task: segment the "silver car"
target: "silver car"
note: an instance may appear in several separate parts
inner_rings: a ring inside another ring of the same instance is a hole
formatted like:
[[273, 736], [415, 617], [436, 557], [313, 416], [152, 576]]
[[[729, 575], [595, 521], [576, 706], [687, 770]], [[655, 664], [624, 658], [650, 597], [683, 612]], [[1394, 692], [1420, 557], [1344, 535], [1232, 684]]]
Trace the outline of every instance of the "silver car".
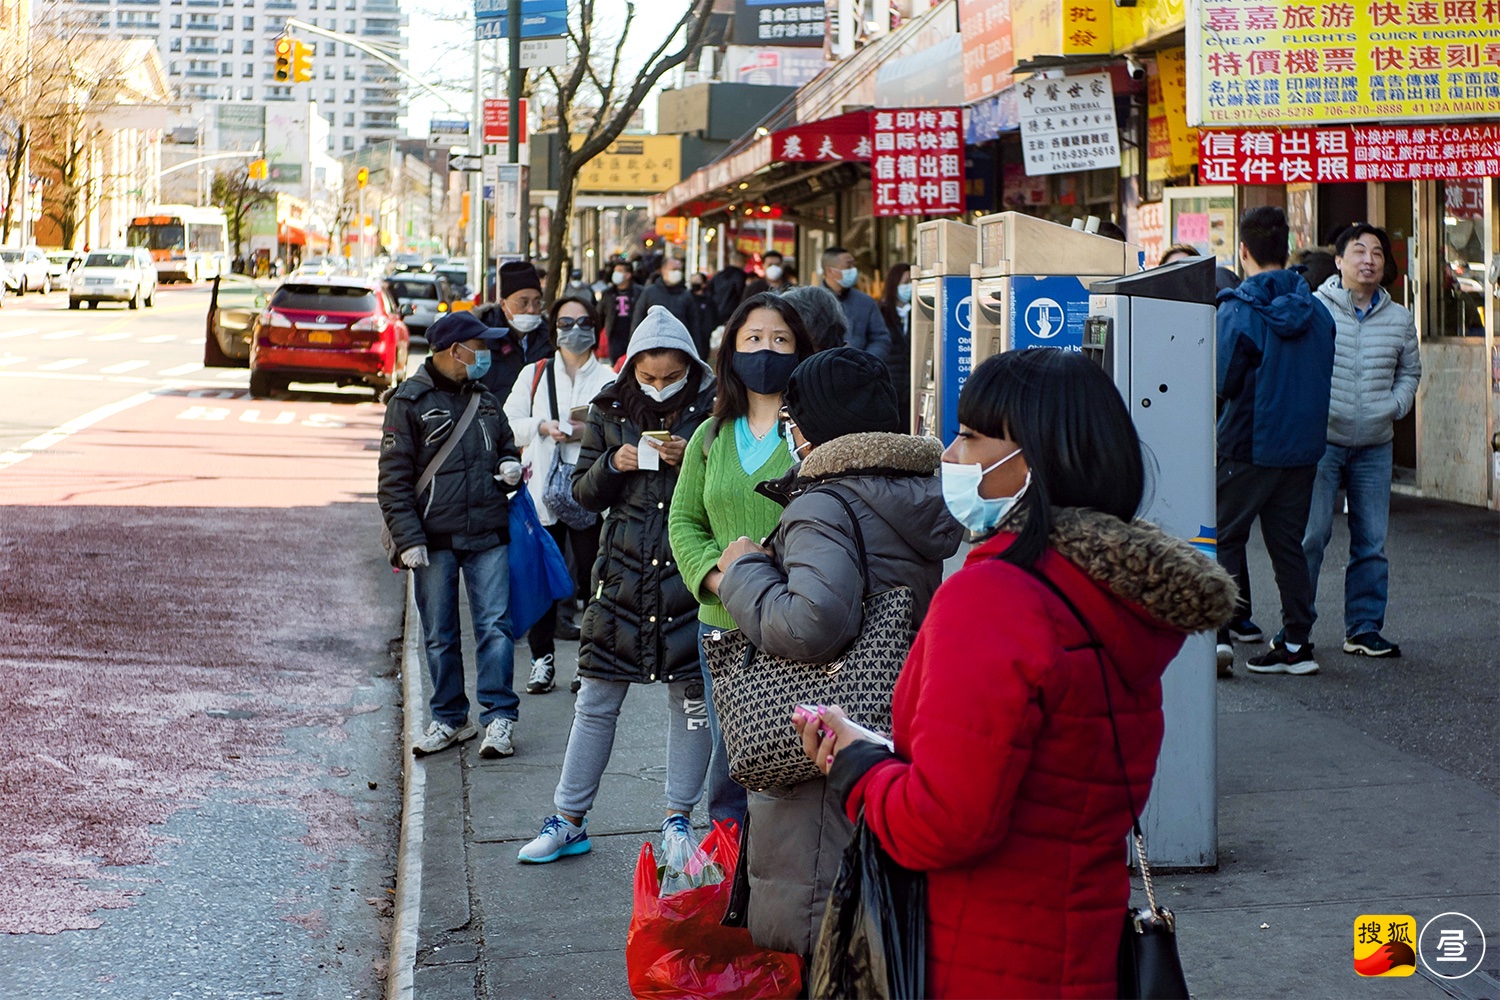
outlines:
[[428, 327], [438, 319], [449, 312], [456, 297], [452, 287], [443, 275], [424, 272], [399, 272], [385, 281], [386, 288], [395, 300], [412, 336], [425, 338]]
[[157, 287], [157, 269], [147, 250], [139, 247], [93, 250], [73, 273], [69, 290], [69, 309], [76, 309], [85, 301], [94, 309], [100, 301], [120, 301], [137, 310], [143, 302], [148, 307], [153, 306]]
[[34, 245], [22, 248], [0, 248], [0, 261], [4, 262], [7, 272], [4, 279], [10, 290], [21, 296], [29, 292], [50, 293], [52, 285], [47, 259], [42, 250]]

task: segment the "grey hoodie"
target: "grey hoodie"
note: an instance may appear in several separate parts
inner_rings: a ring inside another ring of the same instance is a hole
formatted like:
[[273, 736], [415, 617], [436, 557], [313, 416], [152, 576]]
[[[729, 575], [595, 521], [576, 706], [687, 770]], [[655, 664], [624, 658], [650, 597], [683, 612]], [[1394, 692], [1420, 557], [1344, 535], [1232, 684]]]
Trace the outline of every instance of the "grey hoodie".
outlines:
[[1382, 290], [1362, 320], [1355, 315], [1351, 294], [1335, 273], [1315, 292], [1334, 318], [1336, 329], [1330, 405], [1328, 419], [1328, 444], [1344, 447], [1363, 447], [1383, 444], [1393, 439], [1392, 423], [1412, 410], [1421, 374], [1419, 346], [1413, 315]]

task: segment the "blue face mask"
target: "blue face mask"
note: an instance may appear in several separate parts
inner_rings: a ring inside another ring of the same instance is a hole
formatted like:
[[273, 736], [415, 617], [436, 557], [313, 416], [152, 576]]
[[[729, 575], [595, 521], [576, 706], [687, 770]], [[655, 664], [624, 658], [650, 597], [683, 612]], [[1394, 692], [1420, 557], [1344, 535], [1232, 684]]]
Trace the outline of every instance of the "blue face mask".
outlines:
[[978, 465], [943, 462], [941, 466], [941, 486], [945, 503], [954, 517], [967, 529], [977, 534], [994, 529], [1024, 494], [1031, 481], [1029, 469], [1023, 487], [1014, 496], [995, 498], [983, 497], [979, 491], [984, 476], [1020, 453], [1019, 448], [987, 468]]
[[491, 352], [486, 349], [473, 352], [474, 360], [465, 366], [466, 378], [470, 381], [478, 381], [489, 371], [491, 363]]
[[859, 276], [859, 272], [857, 267], [851, 267], [842, 270], [840, 277], [840, 283], [842, 287], [846, 289], [851, 288], [856, 284]]
[[903, 303], [910, 303], [912, 296], [912, 286], [909, 282], [898, 285], [896, 292], [898, 300]]

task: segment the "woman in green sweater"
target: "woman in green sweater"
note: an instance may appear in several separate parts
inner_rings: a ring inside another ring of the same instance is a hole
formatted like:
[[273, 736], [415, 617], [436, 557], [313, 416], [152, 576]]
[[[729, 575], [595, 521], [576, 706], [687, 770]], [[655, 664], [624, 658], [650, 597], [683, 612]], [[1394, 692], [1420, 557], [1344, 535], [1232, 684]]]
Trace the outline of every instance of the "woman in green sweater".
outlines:
[[[700, 603], [700, 661], [702, 657], [702, 634], [737, 627], [717, 597], [722, 552], [742, 535], [760, 541], [773, 531], [783, 509], [753, 489], [759, 482], [780, 478], [794, 462], [778, 423], [784, 389], [799, 361], [815, 352], [815, 345], [796, 311], [776, 294], [762, 293], [748, 297], [728, 321], [716, 368], [719, 389], [713, 418], [701, 425], [687, 446], [669, 515], [669, 539], [684, 582]], [[745, 790], [729, 778], [722, 733], [713, 707], [711, 678], [705, 661], [702, 665], [710, 729], [714, 746], [708, 781], [710, 818], [731, 818], [743, 825], [746, 807]]]

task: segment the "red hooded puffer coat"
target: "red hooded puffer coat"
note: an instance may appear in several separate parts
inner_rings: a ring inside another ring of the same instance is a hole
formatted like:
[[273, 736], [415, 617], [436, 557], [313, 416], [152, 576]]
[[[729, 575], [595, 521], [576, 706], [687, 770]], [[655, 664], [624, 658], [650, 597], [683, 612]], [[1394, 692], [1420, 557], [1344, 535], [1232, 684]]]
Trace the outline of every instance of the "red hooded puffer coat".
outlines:
[[[893, 695], [893, 727], [898, 759], [881, 763], [863, 775], [846, 802], [849, 818], [863, 817], [897, 863], [929, 874], [928, 989], [933, 998], [1110, 997], [1116, 993], [1116, 956], [1129, 889], [1125, 849], [1131, 818], [1096, 661], [1086, 632], [1058, 598], [1024, 570], [995, 558], [1015, 536], [1001, 533], [971, 552], [964, 568], [938, 590]], [[1089, 619], [1104, 646], [1114, 713], [1136, 804], [1145, 805], [1163, 735], [1160, 677], [1192, 628], [1174, 627], [1107, 588], [1051, 548], [1037, 565]], [[1210, 573], [1211, 562], [1194, 554], [1174, 559], [1191, 573]], [[1120, 559], [1115, 576], [1149, 575]], [[1179, 545], [1156, 532], [1157, 545]]]

